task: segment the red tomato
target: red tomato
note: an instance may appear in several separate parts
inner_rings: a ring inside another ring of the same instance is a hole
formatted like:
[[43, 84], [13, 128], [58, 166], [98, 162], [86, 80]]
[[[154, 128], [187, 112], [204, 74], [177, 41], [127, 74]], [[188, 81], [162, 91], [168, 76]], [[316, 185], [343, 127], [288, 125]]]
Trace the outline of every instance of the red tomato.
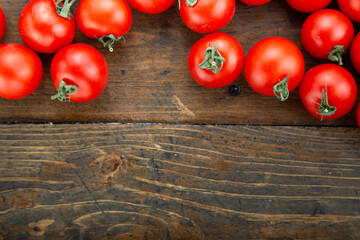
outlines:
[[352, 20], [358, 23], [360, 23], [360, 1], [358, 0], [337, 0], [339, 7], [343, 13], [349, 17]]
[[299, 84], [303, 76], [305, 69], [304, 59], [301, 52], [297, 46], [291, 41], [281, 37], [270, 37], [260, 41], [251, 48], [245, 60], [245, 78], [252, 89], [261, 94], [269, 96], [275, 96], [284, 102], [288, 97], [290, 92], [294, 90]]
[[131, 5], [137, 10], [144, 13], [151, 14], [157, 14], [163, 12], [169, 8], [174, 4], [175, 0], [128, 0], [130, 4]]
[[356, 83], [352, 75], [344, 68], [335, 64], [323, 64], [311, 68], [305, 75], [300, 86], [300, 96], [303, 103], [310, 114], [319, 119], [327, 120], [340, 118], [350, 111], [354, 105], [357, 97], [357, 88]]
[[58, 94], [52, 97], [52, 99], [57, 99], [63, 102], [69, 101], [78, 102], [86, 102], [94, 99], [102, 93], [106, 86], [108, 79], [108, 67], [105, 59], [99, 51], [89, 45], [80, 43], [78, 44], [74, 44], [67, 46], [59, 51], [54, 57], [51, 64], [51, 74], [54, 85], [58, 90]]
[[358, 125], [360, 128], [360, 103], [357, 109], [357, 119]]
[[358, 33], [354, 39], [352, 43], [352, 45], [350, 51], [350, 55], [353, 67], [354, 67], [359, 74], [360, 74], [360, 33]]
[[240, 0], [240, 2], [244, 3], [244, 4], [256, 6], [257, 5], [261, 5], [269, 2], [272, 0]]
[[43, 78], [43, 66], [41, 61], [37, 54], [30, 49], [25, 46], [19, 44], [9, 43], [7, 44], [0, 45], [0, 96], [4, 98], [11, 99], [18, 99], [26, 97], [38, 88]]
[[227, 25], [232, 19], [234, 15], [236, 5], [235, 0], [180, 0], [180, 15], [185, 25], [194, 31], [200, 33], [208, 33], [217, 31], [221, 29]]
[[76, 11], [76, 21], [81, 32], [88, 37], [93, 39], [97, 39], [106, 47], [108, 47], [111, 52], [113, 51], [112, 47], [116, 41], [120, 40], [130, 29], [132, 22], [132, 13], [129, 4], [124, 0], [81, 0]]
[[330, 4], [332, 0], [287, 0], [288, 4], [294, 9], [300, 12], [308, 13], [316, 11], [322, 9], [326, 7]]
[[326, 59], [337, 62], [342, 65], [341, 55], [349, 48], [354, 37], [354, 27], [350, 20], [342, 13], [336, 10], [330, 9], [324, 9], [315, 12], [308, 17], [303, 24], [301, 32], [301, 40], [306, 51], [315, 58]]
[[26, 4], [21, 13], [18, 24], [19, 32], [22, 39], [25, 44], [36, 52], [45, 53], [54, 53], [70, 43], [74, 40], [76, 32], [76, 24], [75, 20], [69, 11], [71, 4], [66, 0], [67, 5], [64, 5], [63, 10], [64, 18], [58, 14], [56, 5], [53, 0], [31, 0]]
[[1, 7], [0, 8], [0, 41], [1, 41], [5, 33], [6, 29], [6, 18], [4, 13]]
[[210, 88], [220, 88], [232, 83], [239, 77], [243, 69], [244, 59], [244, 52], [242, 47], [236, 39], [228, 34], [222, 33], [212, 33], [202, 38], [197, 42], [195, 44], [190, 51], [188, 59], [188, 65], [190, 73], [195, 81], [201, 85]]

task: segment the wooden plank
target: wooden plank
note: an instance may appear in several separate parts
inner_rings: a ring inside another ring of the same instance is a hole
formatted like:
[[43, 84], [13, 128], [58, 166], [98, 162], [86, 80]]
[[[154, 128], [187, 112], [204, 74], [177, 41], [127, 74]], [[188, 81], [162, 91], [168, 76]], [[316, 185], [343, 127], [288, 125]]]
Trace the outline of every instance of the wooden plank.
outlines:
[[[228, 96], [226, 89], [207, 89], [198, 85], [192, 80], [187, 67], [187, 56], [190, 49], [195, 42], [203, 36], [188, 29], [182, 22], [178, 13], [177, 3], [172, 8], [164, 13], [157, 15], [146, 15], [133, 10], [134, 20], [132, 28], [126, 36], [127, 41], [117, 46], [115, 52], [111, 54], [98, 43], [85, 37], [79, 31], [74, 42], [82, 42], [87, 43], [101, 50], [109, 64], [110, 76], [108, 86], [103, 94], [97, 100], [83, 104], [63, 104], [51, 101], [50, 96], [55, 94], [50, 75], [50, 63], [53, 55], [41, 55], [45, 69], [45, 78], [39, 89], [29, 96], [22, 100], [12, 101], [0, 99], [0, 122], [114, 122], [189, 123], [244, 124], [299, 125], [356, 125], [355, 110], [345, 117], [337, 121], [321, 122], [311, 116], [307, 113], [300, 100], [297, 90], [286, 103], [282, 103], [274, 98], [262, 96], [250, 89], [243, 76], [236, 83], [242, 87], [242, 95], [235, 97]], [[245, 6], [238, 1], [236, 13], [232, 21], [223, 31], [232, 35], [241, 42], [246, 53], [258, 41], [266, 37], [275, 36], [287, 37], [299, 46], [304, 54], [307, 69], [321, 62], [312, 58], [303, 50], [300, 40], [300, 28], [307, 15], [296, 12], [289, 7], [285, 1], [274, 0], [265, 5], [256, 7]], [[8, 30], [3, 42], [11, 42], [22, 43], [17, 28], [18, 17], [27, 0], [10, 1], [0, 0], [0, 5], [6, 13], [8, 22]], [[345, 61], [345, 66], [351, 69], [348, 57]], [[360, 75], [355, 74], [358, 84]]]
[[360, 145], [359, 130], [351, 128], [225, 126], [154, 125], [0, 125], [0, 239], [360, 239]]

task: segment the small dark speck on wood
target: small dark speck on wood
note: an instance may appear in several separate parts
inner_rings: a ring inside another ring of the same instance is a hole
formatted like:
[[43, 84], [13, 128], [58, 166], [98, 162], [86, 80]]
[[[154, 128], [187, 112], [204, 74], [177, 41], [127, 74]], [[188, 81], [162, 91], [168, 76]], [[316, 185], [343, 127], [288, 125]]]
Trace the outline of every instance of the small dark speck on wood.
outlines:
[[164, 71], [159, 75], [162, 76], [166, 76], [172, 72], [170, 71]]
[[241, 93], [241, 89], [239, 85], [233, 84], [228, 87], [228, 92], [230, 96], [237, 96]]

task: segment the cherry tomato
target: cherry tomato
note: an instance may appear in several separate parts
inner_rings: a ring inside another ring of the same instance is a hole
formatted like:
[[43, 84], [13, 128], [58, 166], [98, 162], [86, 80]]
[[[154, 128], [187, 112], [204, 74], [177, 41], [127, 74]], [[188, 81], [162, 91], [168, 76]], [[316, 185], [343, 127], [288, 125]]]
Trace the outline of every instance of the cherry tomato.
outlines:
[[241, 0], [239, 1], [245, 4], [250, 5], [251, 5], [255, 6], [264, 4], [269, 2], [272, 0]]
[[315, 12], [306, 19], [302, 27], [301, 34], [301, 40], [306, 51], [313, 57], [321, 59], [328, 59], [332, 61], [337, 62], [342, 66], [342, 60], [341, 55], [349, 48], [354, 37], [354, 27], [350, 20], [342, 13], [336, 10], [330, 9], [324, 9]]
[[243, 69], [244, 59], [244, 52], [242, 47], [236, 39], [228, 34], [224, 33], [212, 33], [202, 38], [197, 42], [195, 44], [190, 51], [188, 59], [188, 65], [190, 73], [195, 81], [201, 85], [210, 88], [220, 88], [232, 83], [239, 77]]
[[51, 74], [54, 85], [58, 91], [58, 94], [52, 97], [52, 99], [57, 99], [63, 102], [71, 101], [76, 102], [86, 102], [94, 99], [102, 93], [106, 86], [108, 79], [108, 67], [105, 59], [99, 51], [89, 45], [80, 43], [69, 45], [59, 51], [54, 57], [51, 64]]
[[332, 0], [287, 0], [287, 3], [294, 9], [300, 12], [308, 13], [316, 11], [322, 9], [326, 7], [330, 4]]
[[[26, 4], [21, 13], [18, 24], [19, 32], [22, 39], [25, 44], [36, 52], [45, 53], [54, 53], [70, 43], [74, 40], [76, 32], [76, 23], [74, 18], [70, 13], [70, 8], [73, 2], [69, 4], [68, 0], [62, 5], [63, 1], [58, 1], [62, 3], [55, 4], [53, 0], [31, 0]], [[57, 11], [57, 7], [63, 9], [62, 16], [59, 15]]]
[[0, 8], [0, 41], [1, 41], [5, 33], [6, 29], [6, 18], [4, 13], [1, 7]]
[[132, 13], [129, 4], [124, 0], [81, 0], [76, 11], [76, 21], [81, 32], [88, 37], [93, 39], [97, 39], [112, 52], [114, 43], [119, 40], [130, 30], [132, 22]]
[[343, 13], [349, 17], [352, 20], [358, 23], [360, 23], [360, 1], [358, 0], [337, 0], [339, 7]]
[[305, 75], [300, 86], [300, 96], [303, 103], [310, 114], [317, 118], [324, 120], [336, 119], [342, 117], [351, 110], [355, 103], [357, 96], [357, 88], [356, 83], [352, 75], [344, 68], [335, 64], [323, 64], [311, 68]]
[[352, 43], [352, 45], [350, 51], [350, 55], [353, 67], [354, 67], [359, 74], [360, 74], [360, 33], [358, 33], [354, 39]]
[[257, 42], [250, 50], [245, 61], [245, 78], [252, 89], [261, 94], [269, 96], [275, 96], [280, 100], [285, 101], [288, 97], [290, 92], [294, 90], [299, 84], [304, 74], [305, 68], [304, 59], [301, 52], [297, 46], [291, 41], [281, 37], [270, 37]]
[[357, 119], [358, 125], [360, 128], [360, 103], [357, 109]]
[[18, 99], [23, 98], [27, 96], [36, 90], [39, 86], [43, 78], [43, 66], [41, 61], [37, 54], [27, 47], [23, 45], [11, 43], [0, 45], [0, 96], [7, 99]]
[[137, 10], [144, 13], [151, 14], [157, 14], [163, 12], [169, 8], [174, 4], [175, 0], [128, 0], [130, 5], [131, 5]]
[[227, 25], [232, 19], [234, 15], [236, 5], [235, 0], [180, 0], [180, 15], [185, 25], [194, 31], [200, 33], [208, 33], [217, 31], [221, 29]]

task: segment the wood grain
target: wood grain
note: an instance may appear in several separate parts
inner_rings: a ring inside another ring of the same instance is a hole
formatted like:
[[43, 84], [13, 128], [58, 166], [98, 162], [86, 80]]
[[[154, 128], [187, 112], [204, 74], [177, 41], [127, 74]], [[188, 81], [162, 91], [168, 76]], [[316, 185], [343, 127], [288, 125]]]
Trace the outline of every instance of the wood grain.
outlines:
[[66, 124], [44, 125], [19, 124], [13, 125], [0, 125], [0, 239], [312, 239], [360, 239], [360, 145], [359, 130], [352, 128], [230, 126], [153, 125], [149, 124], [102, 125]]
[[[53, 55], [41, 55], [45, 69], [44, 81], [34, 93], [22, 100], [12, 101], [0, 99], [0, 122], [87, 122], [190, 123], [288, 125], [317, 125], [356, 126], [355, 109], [345, 117], [336, 121], [320, 122], [307, 113], [300, 100], [298, 91], [294, 92], [286, 103], [282, 103], [274, 98], [262, 96], [250, 89], [242, 75], [236, 83], [242, 87], [242, 95], [235, 97], [228, 96], [226, 89], [207, 89], [198, 85], [192, 80], [187, 67], [187, 55], [193, 44], [203, 36], [188, 29], [181, 21], [176, 4], [167, 11], [158, 15], [145, 15], [133, 9], [134, 20], [132, 28], [126, 36], [126, 43], [117, 45], [115, 52], [111, 54], [98, 43], [88, 39], [78, 32], [75, 41], [87, 43], [99, 49], [105, 56], [109, 64], [110, 76], [108, 85], [104, 93], [96, 100], [83, 104], [70, 103], [66, 104], [51, 101], [50, 96], [55, 94], [50, 75], [50, 65]], [[274, 0], [265, 5], [256, 7], [246, 6], [237, 1], [236, 13], [231, 23], [222, 31], [232, 35], [241, 42], [246, 53], [258, 41], [269, 36], [280, 36], [290, 39], [299, 46], [305, 57], [307, 69], [321, 62], [312, 58], [303, 50], [300, 40], [300, 28], [307, 15], [294, 11], [282, 0]], [[8, 30], [3, 42], [22, 43], [17, 28], [18, 17], [27, 0], [8, 1], [0, 0], [0, 5], [6, 14], [8, 22]], [[359, 83], [359, 75], [354, 72], [347, 57], [344, 65], [351, 70]], [[337, 8], [335, 3], [331, 6]]]

